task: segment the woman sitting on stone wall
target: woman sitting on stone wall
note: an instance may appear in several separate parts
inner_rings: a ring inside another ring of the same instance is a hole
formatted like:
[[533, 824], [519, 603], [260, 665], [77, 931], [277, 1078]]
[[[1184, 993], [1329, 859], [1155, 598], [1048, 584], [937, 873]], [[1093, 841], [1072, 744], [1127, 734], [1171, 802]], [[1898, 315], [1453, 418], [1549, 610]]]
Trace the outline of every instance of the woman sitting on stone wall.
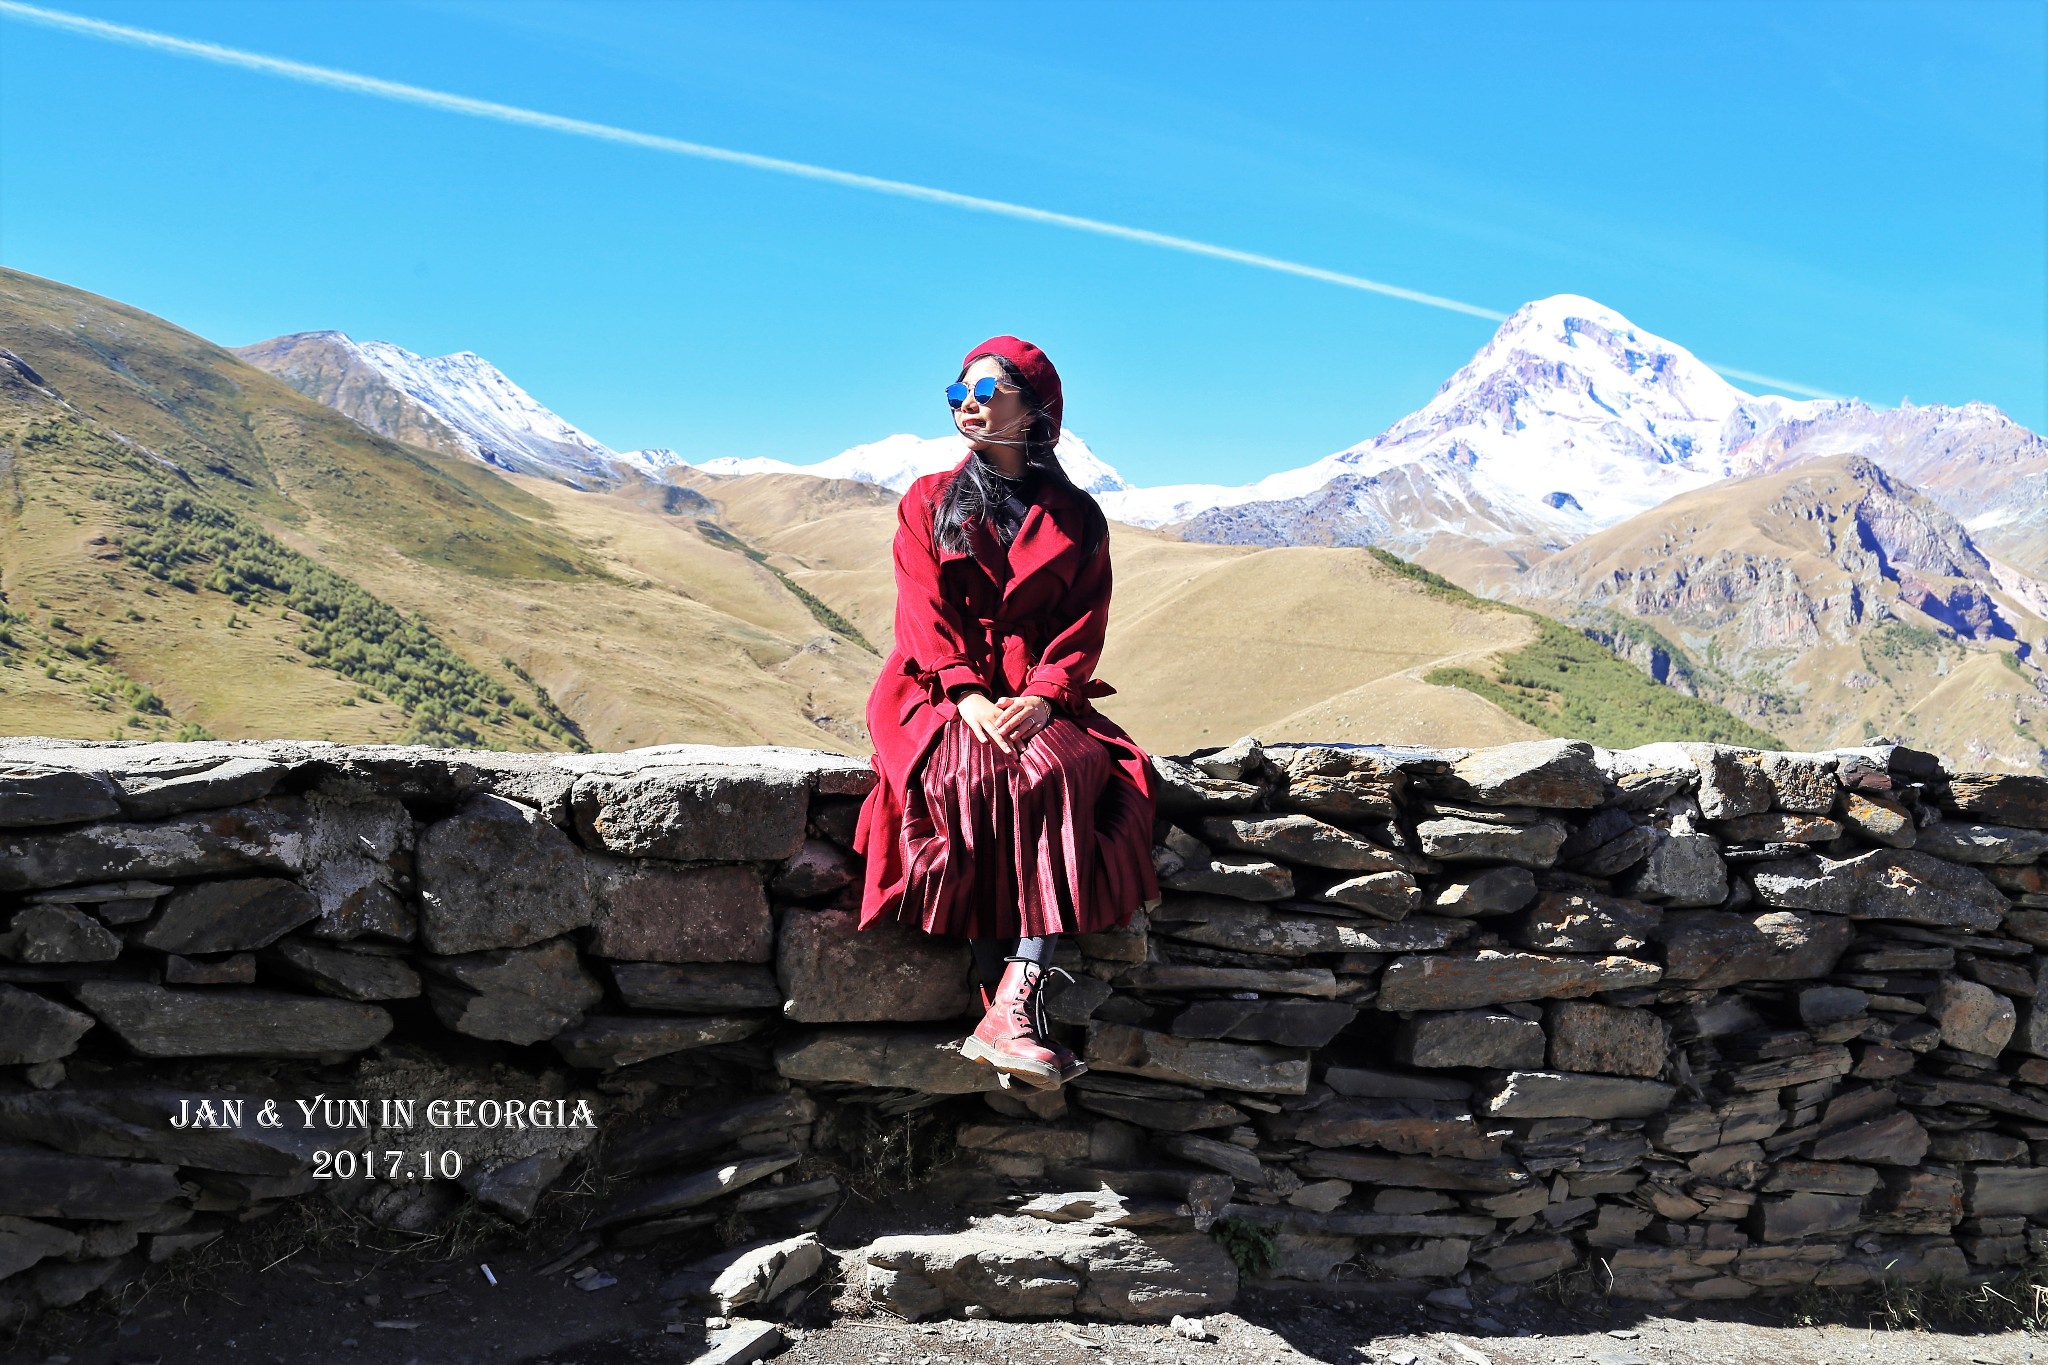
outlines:
[[1089, 700], [1116, 690], [1092, 676], [1103, 645], [1111, 591], [1107, 520], [1091, 496], [1073, 484], [1054, 455], [1063, 409], [1059, 374], [1036, 345], [1000, 335], [971, 350], [947, 396], [970, 452], [956, 467], [916, 479], [899, 503], [894, 559], [897, 594], [894, 646], [865, 710], [879, 776], [861, 811], [855, 846], [867, 861], [860, 927], [891, 919], [969, 941], [986, 1013], [962, 1052], [995, 1068], [1000, 1080], [1054, 1088], [1086, 1069], [1046, 1028], [1042, 990], [1059, 934], [1108, 931], [1160, 898], [1150, 854], [1157, 793], [1147, 754]]

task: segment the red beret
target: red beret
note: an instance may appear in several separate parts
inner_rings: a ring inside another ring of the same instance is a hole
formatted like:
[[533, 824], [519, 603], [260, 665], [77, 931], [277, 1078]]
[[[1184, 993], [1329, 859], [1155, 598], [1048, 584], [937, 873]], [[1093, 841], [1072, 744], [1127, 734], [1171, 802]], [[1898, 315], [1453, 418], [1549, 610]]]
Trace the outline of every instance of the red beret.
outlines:
[[970, 350], [962, 364], [963, 371], [977, 359], [991, 355], [1000, 357], [1011, 363], [1031, 386], [1051, 421], [1053, 435], [1056, 440], [1062, 425], [1063, 401], [1061, 380], [1054, 365], [1037, 346], [1013, 336], [1001, 335], [989, 339]]

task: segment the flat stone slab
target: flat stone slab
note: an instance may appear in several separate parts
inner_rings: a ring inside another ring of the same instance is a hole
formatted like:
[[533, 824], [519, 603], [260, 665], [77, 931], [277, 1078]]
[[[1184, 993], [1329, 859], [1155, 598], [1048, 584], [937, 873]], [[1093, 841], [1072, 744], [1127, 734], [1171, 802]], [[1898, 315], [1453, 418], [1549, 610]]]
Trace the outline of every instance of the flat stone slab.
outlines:
[[1662, 966], [1620, 956], [1595, 959], [1485, 950], [1399, 957], [1383, 970], [1378, 1006], [1382, 1010], [1454, 1010], [1526, 1000], [1581, 997], [1598, 992], [1654, 984], [1664, 975]]
[[1229, 1306], [1237, 1291], [1237, 1270], [1218, 1242], [1203, 1234], [1141, 1235], [1131, 1230], [1086, 1223], [1055, 1223], [1028, 1217], [1001, 1216], [979, 1220], [960, 1233], [884, 1237], [848, 1258], [863, 1269], [869, 1297], [892, 1312], [911, 1321], [976, 1305], [997, 1319], [1105, 1318], [1120, 1321], [1166, 1321], [1177, 1315], [1199, 1315]]
[[732, 1010], [779, 1009], [784, 998], [773, 973], [767, 966], [741, 963], [679, 964], [644, 962], [611, 962], [605, 966], [624, 1005], [637, 1010], [695, 1013], [719, 1013]]
[[635, 1016], [591, 1016], [553, 1036], [553, 1045], [569, 1066], [612, 1069], [691, 1049], [737, 1041], [760, 1031], [768, 1021], [763, 1017], [685, 1016], [654, 1018]]
[[1500, 1076], [1484, 1105], [1484, 1113], [1495, 1117], [1616, 1119], [1649, 1117], [1667, 1110], [1677, 1090], [1673, 1086], [1656, 1081], [1564, 1072], [1522, 1071]]
[[1607, 781], [1596, 762], [1593, 746], [1581, 740], [1550, 739], [1495, 746], [1470, 752], [1453, 763], [1450, 773], [1425, 779], [1428, 791], [1480, 804], [1500, 806], [1524, 805], [1555, 809], [1592, 809], [1604, 799]]
[[992, 1067], [964, 1058], [958, 1049], [964, 1033], [953, 1030], [861, 1028], [837, 1028], [805, 1032], [780, 1044], [775, 1051], [776, 1071], [787, 1079], [800, 1082], [846, 1082], [879, 1088], [902, 1089], [931, 1094], [974, 1094], [1001, 1088]]
[[143, 945], [169, 953], [194, 954], [240, 951], [262, 948], [319, 916], [319, 906], [313, 896], [293, 881], [269, 876], [211, 882], [176, 891], [166, 901], [160, 917], [142, 936]]
[[31, 1218], [137, 1220], [156, 1214], [165, 1203], [182, 1195], [176, 1168], [167, 1165], [75, 1155], [10, 1143], [0, 1143], [0, 1214]]
[[73, 988], [80, 1003], [137, 1054], [156, 1057], [227, 1056], [276, 1057], [318, 1057], [359, 1052], [377, 1043], [391, 1031], [394, 1022], [387, 1011], [376, 1005], [303, 996], [259, 989], [207, 990], [173, 990], [143, 982], [106, 980], [80, 982]]
[[1091, 1068], [1197, 1086], [1226, 1088], [1254, 1093], [1305, 1094], [1309, 1077], [1309, 1059], [1306, 1051], [1260, 1045], [1177, 1038], [1172, 1035], [1120, 1024], [1097, 1022], [1090, 1024], [1082, 1055]]
[[94, 1024], [94, 1018], [36, 993], [0, 983], [0, 1065], [30, 1065], [50, 1061], [69, 1055], [83, 1036]]

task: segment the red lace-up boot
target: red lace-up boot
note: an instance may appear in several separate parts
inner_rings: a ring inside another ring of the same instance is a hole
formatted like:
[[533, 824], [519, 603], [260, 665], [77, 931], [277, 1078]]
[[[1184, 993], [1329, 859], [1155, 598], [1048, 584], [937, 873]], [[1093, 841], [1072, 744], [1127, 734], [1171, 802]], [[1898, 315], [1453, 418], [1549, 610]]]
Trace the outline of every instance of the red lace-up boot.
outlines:
[[962, 1056], [991, 1064], [1005, 1089], [1017, 1078], [1039, 1088], [1053, 1089], [1088, 1069], [1071, 1052], [1050, 1038], [1044, 1015], [1042, 986], [1047, 969], [1028, 958], [1009, 957], [1004, 974], [992, 994], [985, 985], [981, 990], [987, 1013], [962, 1047]]

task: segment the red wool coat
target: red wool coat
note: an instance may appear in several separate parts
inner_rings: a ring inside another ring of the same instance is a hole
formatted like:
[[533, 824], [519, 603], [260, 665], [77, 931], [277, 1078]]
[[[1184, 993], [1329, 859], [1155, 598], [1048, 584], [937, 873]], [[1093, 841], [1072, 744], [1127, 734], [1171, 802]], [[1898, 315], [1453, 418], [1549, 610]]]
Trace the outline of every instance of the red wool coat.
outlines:
[[[853, 847], [866, 858], [860, 928], [897, 915], [905, 889], [902, 828], [906, 787], [957, 707], [945, 695], [957, 683], [979, 681], [993, 696], [1040, 695], [1111, 750], [1113, 780], [1133, 785], [1148, 804], [1156, 803], [1155, 781], [1147, 754], [1114, 722], [1094, 709], [1091, 699], [1117, 690], [1093, 675], [1104, 641], [1112, 586], [1106, 520], [1092, 498], [1045, 480], [1008, 548], [979, 519], [968, 522], [972, 550], [940, 550], [932, 536], [933, 512], [951, 477], [975, 456], [971, 451], [954, 469], [919, 477], [900, 500], [893, 551], [897, 597], [894, 646], [868, 699], [866, 713], [878, 781], [863, 801]], [[1148, 840], [1136, 859], [1144, 867], [1147, 904], [1160, 896], [1150, 873], [1150, 829], [1131, 829], [1130, 837]], [[1084, 533], [1091, 521], [1101, 528], [1101, 548], [1084, 563]], [[997, 570], [1007, 559], [1007, 579]]]

